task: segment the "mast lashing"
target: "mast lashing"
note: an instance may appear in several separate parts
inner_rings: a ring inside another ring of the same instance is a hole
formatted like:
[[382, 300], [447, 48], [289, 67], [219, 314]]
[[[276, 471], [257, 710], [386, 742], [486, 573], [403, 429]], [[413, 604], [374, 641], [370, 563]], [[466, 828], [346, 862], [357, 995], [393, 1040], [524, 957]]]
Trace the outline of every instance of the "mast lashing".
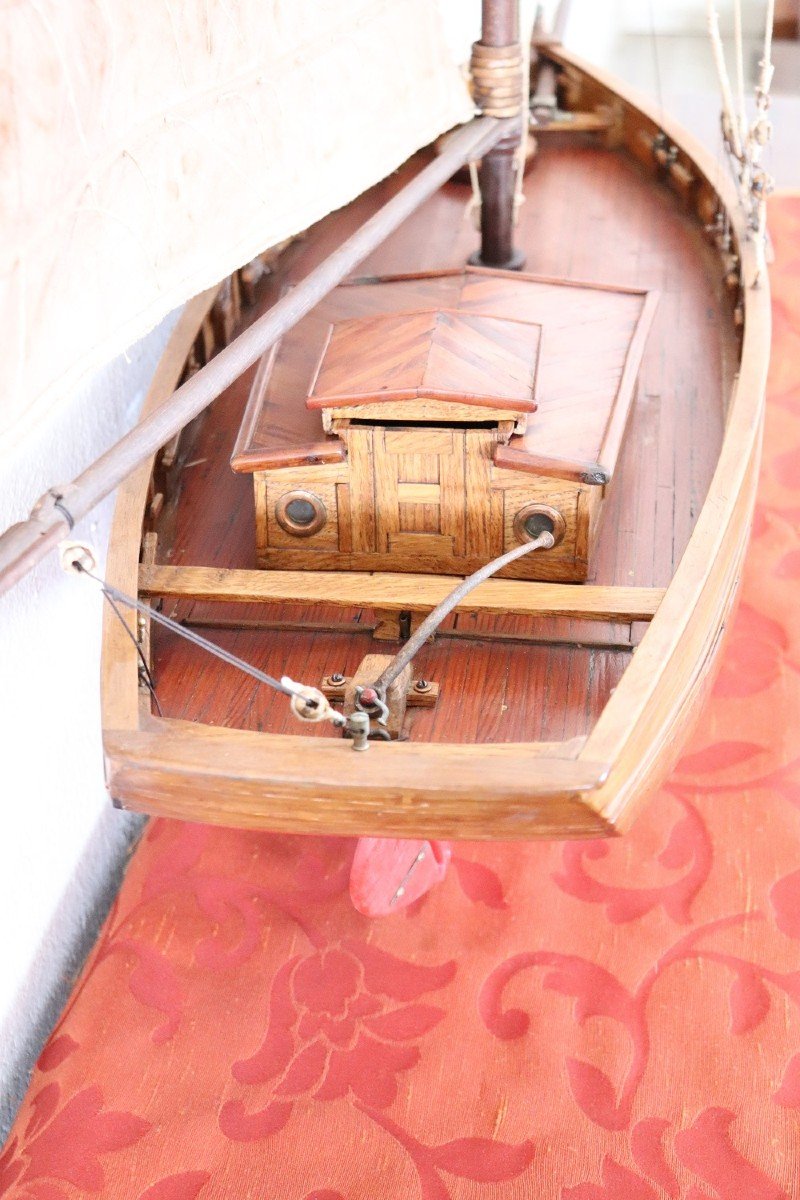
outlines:
[[525, 261], [523, 253], [514, 246], [515, 194], [523, 127], [527, 134], [527, 114], [523, 113], [523, 61], [520, 44], [518, 0], [482, 0], [482, 31], [480, 41], [474, 44], [471, 65], [475, 100], [484, 115], [507, 118], [518, 117], [518, 123], [482, 158], [478, 176], [481, 199], [480, 215], [481, 247], [469, 260], [472, 265], [506, 269], [521, 269]]

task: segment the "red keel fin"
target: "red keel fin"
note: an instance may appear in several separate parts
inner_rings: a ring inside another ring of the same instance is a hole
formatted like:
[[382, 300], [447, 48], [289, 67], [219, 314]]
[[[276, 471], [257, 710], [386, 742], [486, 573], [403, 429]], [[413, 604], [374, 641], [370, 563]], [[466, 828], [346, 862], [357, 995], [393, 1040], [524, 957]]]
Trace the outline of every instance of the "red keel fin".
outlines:
[[451, 847], [449, 842], [372, 838], [360, 838], [357, 846], [350, 874], [350, 895], [355, 908], [364, 915], [372, 917], [388, 915], [405, 907], [421, 897], [432, 887], [444, 879], [451, 854]]

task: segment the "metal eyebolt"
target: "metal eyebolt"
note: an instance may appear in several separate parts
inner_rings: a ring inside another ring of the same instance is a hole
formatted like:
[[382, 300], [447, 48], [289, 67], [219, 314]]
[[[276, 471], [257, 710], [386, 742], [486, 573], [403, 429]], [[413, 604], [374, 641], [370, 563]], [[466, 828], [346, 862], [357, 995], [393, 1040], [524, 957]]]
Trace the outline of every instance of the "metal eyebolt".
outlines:
[[386, 725], [388, 720], [389, 712], [388, 706], [374, 687], [358, 685], [355, 690], [355, 705], [357, 709], [376, 719], [380, 725]]
[[357, 711], [349, 715], [344, 735], [351, 737], [353, 751], [366, 751], [369, 747], [370, 722], [367, 713]]

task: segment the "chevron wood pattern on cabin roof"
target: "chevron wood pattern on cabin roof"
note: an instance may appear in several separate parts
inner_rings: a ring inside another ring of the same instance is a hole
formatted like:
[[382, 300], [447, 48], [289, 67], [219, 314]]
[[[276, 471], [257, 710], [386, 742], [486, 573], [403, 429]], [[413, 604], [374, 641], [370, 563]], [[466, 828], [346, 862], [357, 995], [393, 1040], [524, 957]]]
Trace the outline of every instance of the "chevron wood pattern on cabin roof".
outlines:
[[534, 391], [541, 330], [537, 323], [438, 309], [413, 312], [348, 319], [333, 324], [308, 401], [311, 408], [429, 397], [445, 401], [506, 406], [514, 411], [535, 411]]

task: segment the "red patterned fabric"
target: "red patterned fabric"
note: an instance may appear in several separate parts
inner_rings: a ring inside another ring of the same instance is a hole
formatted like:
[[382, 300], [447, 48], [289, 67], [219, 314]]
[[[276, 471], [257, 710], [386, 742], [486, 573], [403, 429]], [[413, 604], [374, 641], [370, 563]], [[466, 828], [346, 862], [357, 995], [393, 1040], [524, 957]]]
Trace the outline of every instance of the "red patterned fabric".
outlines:
[[355, 912], [346, 893], [353, 844], [154, 822], [133, 861], [90, 963], [45, 1051], [0, 1164], [0, 1194], [16, 1200], [67, 1200], [89, 1194], [131, 1200], [419, 1198], [423, 1200], [519, 1200], [524, 1196], [572, 1200], [780, 1200], [797, 1194], [800, 1107], [800, 631], [796, 617], [800, 561], [800, 198], [782, 198], [772, 205], [776, 341], [761, 493], [741, 606], [714, 695], [689, 752], [627, 838], [615, 842], [457, 845], [447, 880], [405, 912], [371, 922]]

